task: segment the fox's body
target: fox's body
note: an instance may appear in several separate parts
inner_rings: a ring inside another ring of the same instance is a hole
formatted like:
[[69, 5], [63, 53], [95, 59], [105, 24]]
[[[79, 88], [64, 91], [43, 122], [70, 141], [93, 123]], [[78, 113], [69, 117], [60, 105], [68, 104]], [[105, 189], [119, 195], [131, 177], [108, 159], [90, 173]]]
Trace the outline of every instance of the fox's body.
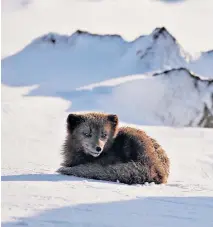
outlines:
[[145, 182], [166, 183], [168, 178], [170, 165], [169, 160], [165, 152], [157, 142], [157, 141], [151, 138], [141, 130], [129, 127], [124, 127], [118, 128], [118, 119], [116, 115], [112, 115], [97, 113], [91, 113], [87, 114], [69, 114], [67, 121], [67, 128], [68, 134], [64, 145], [64, 149], [63, 153], [64, 161], [58, 172], [66, 175], [110, 181], [117, 181], [128, 184], [144, 184]]

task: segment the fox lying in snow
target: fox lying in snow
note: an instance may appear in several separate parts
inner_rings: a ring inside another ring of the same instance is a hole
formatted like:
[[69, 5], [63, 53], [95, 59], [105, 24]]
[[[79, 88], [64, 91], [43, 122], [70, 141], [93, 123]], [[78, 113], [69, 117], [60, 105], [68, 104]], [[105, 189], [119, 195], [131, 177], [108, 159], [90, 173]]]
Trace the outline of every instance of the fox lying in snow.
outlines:
[[128, 184], [143, 184], [146, 182], [153, 182], [157, 184], [166, 183], [169, 175], [170, 162], [165, 152], [155, 139], [151, 138], [143, 131], [135, 128], [127, 127], [118, 128], [118, 119], [117, 115], [92, 112], [93, 113], [79, 114], [69, 114], [67, 121], [67, 136], [63, 148], [63, 159], [62, 167], [57, 170], [57, 172], [66, 175], [71, 175], [79, 177], [109, 181], [117, 181]]

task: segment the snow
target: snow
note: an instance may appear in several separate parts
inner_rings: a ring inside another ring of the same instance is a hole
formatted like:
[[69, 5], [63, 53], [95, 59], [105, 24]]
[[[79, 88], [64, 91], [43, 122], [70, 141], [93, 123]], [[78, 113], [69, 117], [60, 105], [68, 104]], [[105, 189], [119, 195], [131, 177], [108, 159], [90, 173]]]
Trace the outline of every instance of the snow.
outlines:
[[[104, 80], [122, 76], [148, 73], [181, 67], [197, 69], [208, 71], [206, 70], [209, 64], [211, 68], [211, 60], [208, 59], [208, 64], [203, 64], [199, 63], [200, 68], [196, 66], [195, 61], [190, 61], [190, 55], [184, 51], [180, 45], [170, 33], [164, 28], [157, 28], [149, 35], [140, 37], [131, 42], [127, 42], [120, 36], [99, 35], [91, 34], [86, 32], [78, 31], [70, 36], [62, 35], [55, 33], [50, 33], [37, 38], [16, 54], [3, 59], [2, 64], [2, 79], [4, 84], [15, 86], [25, 86], [39, 84], [37, 94], [42, 95], [51, 95], [59, 91], [69, 91], [78, 87], [88, 85], [91, 83], [100, 82]], [[212, 75], [210, 69], [207, 76]], [[74, 80], [77, 76], [78, 80]], [[63, 77], [63, 84], [61, 81]]]
[[199, 80], [192, 74], [183, 68], [179, 68], [163, 72], [159, 74], [154, 74], [154, 76], [146, 75], [134, 75], [107, 81], [82, 87], [73, 92], [64, 92], [60, 93], [62, 96], [72, 100], [72, 106], [70, 110], [83, 110], [90, 107], [94, 110], [110, 112], [116, 112], [119, 116], [119, 118], [126, 122], [145, 125], [156, 125], [179, 126], [198, 126], [203, 115], [203, 111], [205, 104], [211, 111], [212, 108], [213, 81], [209, 82], [208, 80]]
[[[79, 30], [70, 36], [51, 33], [42, 36], [35, 39], [17, 54], [7, 57], [2, 60], [2, 82], [7, 85], [12, 86], [37, 86], [28, 93], [29, 96], [50, 96], [59, 97], [67, 100], [72, 101], [72, 110], [89, 110], [117, 112], [123, 121], [146, 125], [189, 126], [198, 126], [204, 114], [205, 105], [213, 114], [212, 104], [213, 84], [210, 78], [205, 78], [212, 73], [208, 66], [209, 64], [211, 68], [211, 60], [197, 60], [198, 66], [196, 64], [194, 59], [187, 53], [182, 48], [175, 38], [164, 28], [155, 28], [150, 35], [142, 36], [131, 42], [125, 41], [121, 36], [115, 35], [102, 35], [92, 34]], [[209, 74], [197, 75], [187, 69], [192, 68], [196, 70], [201, 70], [209, 69]], [[161, 72], [161, 76], [155, 77], [155, 72]], [[164, 73], [166, 69], [170, 69], [170, 73]], [[204, 78], [210, 81], [205, 83]], [[146, 97], [150, 97], [148, 103]], [[125, 95], [128, 89], [128, 96]]]
[[57, 175], [55, 171], [61, 162], [59, 151], [64, 138], [65, 132], [64, 124], [66, 115], [65, 111], [69, 103], [59, 98], [43, 97], [23, 97], [31, 88], [10, 88], [2, 85], [2, 143], [2, 226], [94, 226], [139, 226], [142, 222], [149, 226], [170, 226], [175, 221], [176, 225], [189, 226], [210, 226], [213, 221], [212, 215], [213, 205], [213, 192], [212, 149], [213, 145], [212, 136], [212, 129], [175, 128], [150, 126], [135, 126], [143, 129], [148, 133], [159, 140], [162, 145], [167, 151], [172, 163], [170, 176], [168, 184], [159, 186], [153, 185], [137, 186], [128, 186], [123, 184], [97, 181]]
[[208, 78], [213, 78], [213, 50], [212, 50], [205, 52], [201, 53], [197, 56], [194, 59], [190, 64], [190, 68], [197, 73], [202, 76]]
[[[191, 227], [212, 226], [213, 222], [213, 132], [212, 128], [181, 127], [185, 125], [195, 126], [200, 119], [202, 110], [205, 104], [212, 112], [212, 83], [204, 80], [212, 76], [212, 51], [201, 53], [197, 58], [193, 58], [191, 52], [212, 50], [213, 33], [209, 30], [212, 19], [212, 2], [206, 0], [206, 6], [199, 1], [175, 1], [169, 4], [165, 1], [137, 0], [130, 4], [125, 0], [110, 1], [81, 1], [67, 0], [55, 1], [11, 0], [3, 0], [2, 5], [2, 32], [2, 107], [1, 111], [2, 117], [2, 164], [1, 168], [2, 192], [2, 226], [27, 226], [31, 227], [46, 226], [118, 226], [174, 226]], [[171, 161], [171, 174], [167, 185], [127, 185], [58, 175], [55, 171], [61, 163], [60, 151], [65, 135], [65, 121], [69, 111], [91, 111], [93, 110], [116, 112], [121, 120], [120, 125], [131, 125], [142, 129], [158, 140], [166, 150]], [[122, 36], [101, 36], [75, 32], [78, 28], [99, 34], [119, 34]], [[159, 34], [159, 28], [163, 26], [169, 30]], [[156, 34], [160, 35], [154, 42], [153, 38]], [[137, 38], [140, 34], [149, 34]], [[53, 37], [57, 42], [51, 41]]]

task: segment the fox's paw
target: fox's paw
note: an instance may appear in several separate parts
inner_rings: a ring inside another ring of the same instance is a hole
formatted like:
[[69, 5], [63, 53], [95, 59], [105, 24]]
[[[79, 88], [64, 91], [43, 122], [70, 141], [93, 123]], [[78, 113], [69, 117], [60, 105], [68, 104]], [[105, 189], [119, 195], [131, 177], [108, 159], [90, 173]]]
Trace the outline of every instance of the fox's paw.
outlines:
[[71, 169], [73, 168], [69, 167], [61, 167], [57, 170], [56, 171], [56, 172], [64, 175], [71, 175], [71, 171], [72, 173]]

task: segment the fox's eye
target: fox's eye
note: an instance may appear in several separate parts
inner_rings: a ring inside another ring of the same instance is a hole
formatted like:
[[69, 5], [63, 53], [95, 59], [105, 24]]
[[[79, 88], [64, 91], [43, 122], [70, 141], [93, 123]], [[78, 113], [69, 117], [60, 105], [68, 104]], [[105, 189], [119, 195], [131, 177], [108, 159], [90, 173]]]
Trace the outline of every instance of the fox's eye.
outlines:
[[108, 136], [107, 135], [106, 133], [103, 133], [101, 137], [104, 139]]
[[83, 135], [87, 137], [91, 137], [91, 133], [85, 132], [83, 132]]

